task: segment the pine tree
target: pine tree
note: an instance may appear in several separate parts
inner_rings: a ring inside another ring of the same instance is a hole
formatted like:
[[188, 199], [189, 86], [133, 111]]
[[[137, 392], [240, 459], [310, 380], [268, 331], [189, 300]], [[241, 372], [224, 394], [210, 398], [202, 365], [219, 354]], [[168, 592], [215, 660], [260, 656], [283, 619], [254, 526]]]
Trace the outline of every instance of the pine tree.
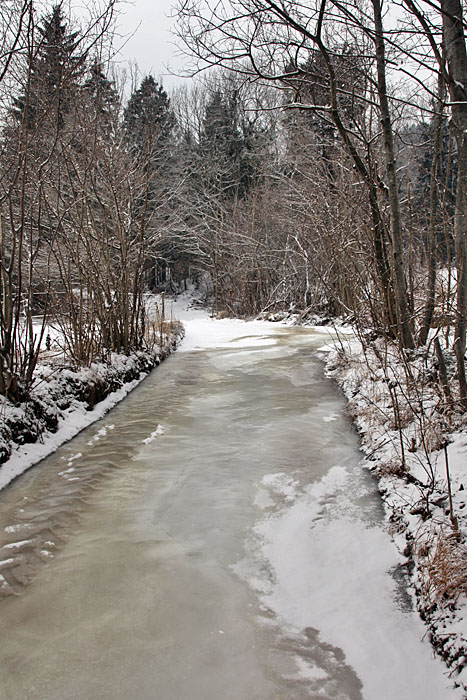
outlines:
[[148, 148], [153, 149], [156, 142], [162, 145], [169, 139], [176, 121], [170, 108], [170, 101], [163, 87], [156, 82], [151, 74], [143, 78], [139, 88], [134, 91], [129, 100], [125, 110], [123, 123], [125, 135], [130, 148], [143, 152], [147, 152]]
[[84, 70], [86, 58], [85, 54], [79, 54], [80, 37], [78, 32], [69, 32], [67, 22], [63, 12], [62, 4], [56, 4], [45, 18], [39, 28], [40, 38], [38, 45], [34, 48], [29, 60], [26, 83], [23, 94], [14, 101], [14, 112], [16, 119], [24, 124], [29, 131], [35, 131], [46, 120], [57, 128], [63, 127], [65, 116], [69, 111], [73, 94]]
[[111, 125], [114, 115], [118, 109], [119, 101], [114, 82], [108, 79], [104, 71], [103, 64], [96, 59], [92, 64], [89, 70], [87, 79], [84, 85], [84, 91], [87, 101], [92, 109], [94, 117], [99, 120], [106, 129]]

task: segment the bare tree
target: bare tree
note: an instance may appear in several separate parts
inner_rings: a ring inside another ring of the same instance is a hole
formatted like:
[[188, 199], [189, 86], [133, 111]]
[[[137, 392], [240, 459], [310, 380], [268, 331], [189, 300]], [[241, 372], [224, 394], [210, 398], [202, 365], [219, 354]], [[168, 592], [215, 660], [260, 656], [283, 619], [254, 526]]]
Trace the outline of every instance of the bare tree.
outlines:
[[462, 3], [458, 0], [441, 0], [440, 4], [442, 15], [443, 33], [448, 69], [448, 89], [450, 94], [453, 128], [458, 150], [458, 164], [455, 221], [454, 228], [456, 247], [457, 291], [457, 316], [455, 332], [455, 348], [457, 360], [457, 368], [460, 387], [460, 396], [464, 409], [467, 409], [467, 383], [465, 365], [466, 335], [467, 329], [467, 165], [467, 56]]
[[[9, 2], [12, 13], [5, 28], [2, 72], [3, 106], [7, 107], [4, 95], [17, 95], [16, 102], [4, 111], [1, 147], [0, 193], [1, 245], [1, 307], [0, 392], [16, 400], [27, 395], [45, 331], [53, 273], [52, 256], [60, 223], [51, 207], [47, 191], [51, 181], [59, 181], [62, 175], [63, 147], [66, 140], [65, 115], [70, 113], [66, 103], [76, 77], [76, 67], [83, 64], [83, 57], [104, 37], [113, 15], [114, 1], [110, 0], [99, 6], [95, 6], [87, 24], [80, 32], [72, 33], [60, 62], [55, 65], [44, 59], [48, 41], [42, 27], [67, 37], [56, 8], [45, 25], [36, 26], [35, 3]], [[33, 315], [39, 313], [41, 317], [36, 324]], [[53, 81], [48, 80], [56, 70]], [[67, 143], [68, 150], [74, 146]]]
[[[197, 70], [207, 65], [225, 65], [252, 80], [271, 81], [283, 89], [308, 79], [302, 68], [314, 51], [320, 53], [326, 69], [327, 96], [320, 92], [323, 101], [288, 105], [311, 110], [327, 123], [332, 123], [352, 158], [355, 166], [368, 187], [373, 219], [375, 248], [386, 305], [386, 313], [389, 330], [392, 325], [403, 346], [410, 348], [414, 345], [411, 315], [407, 299], [406, 279], [403, 261], [403, 240], [389, 101], [385, 70], [385, 47], [380, 4], [376, 0], [373, 4], [373, 16], [355, 4], [323, 0], [315, 5], [276, 3], [272, 0], [234, 0], [229, 6], [184, 2], [179, 7], [180, 35], [192, 53], [198, 57]], [[374, 143], [374, 134], [367, 140], [346, 112], [345, 105], [350, 97], [378, 110], [383, 128], [387, 183], [379, 177], [379, 163], [370, 144]], [[377, 74], [369, 72], [364, 83], [356, 83], [351, 88], [339, 81], [335, 58], [344, 46], [352, 46], [355, 57], [361, 54], [358, 44], [372, 45]], [[388, 224], [384, 211], [384, 194], [387, 192], [391, 215]], [[390, 301], [393, 292], [396, 304]], [[250, 61], [246, 68], [245, 58]], [[335, 39], [329, 39], [332, 32]]]

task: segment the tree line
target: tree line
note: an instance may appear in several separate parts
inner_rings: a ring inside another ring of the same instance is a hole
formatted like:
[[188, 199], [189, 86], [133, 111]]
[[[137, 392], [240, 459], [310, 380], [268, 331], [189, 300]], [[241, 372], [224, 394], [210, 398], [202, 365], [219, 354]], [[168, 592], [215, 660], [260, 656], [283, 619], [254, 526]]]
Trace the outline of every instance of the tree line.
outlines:
[[[268, 88], [275, 93], [284, 113], [274, 167], [247, 196], [245, 218], [240, 224], [242, 238], [261, 209], [267, 208], [252, 236], [265, 224], [268, 234], [258, 236], [258, 250], [265, 243], [264, 260], [281, 250], [273, 265], [261, 262], [246, 275], [254, 299], [262, 298], [260, 289], [271, 272], [275, 278], [263, 299], [262, 309], [277, 302], [306, 308], [311, 295], [323, 295], [334, 311], [346, 313], [360, 325], [392, 340], [405, 352], [426, 345], [431, 326], [441, 324], [452, 339], [456, 356], [461, 408], [467, 408], [465, 349], [467, 314], [466, 246], [467, 236], [467, 136], [467, 60], [464, 11], [462, 0], [366, 0], [313, 0], [305, 2], [277, 2], [273, 0], [232, 0], [226, 3], [188, 0], [179, 3], [179, 37], [191, 59], [194, 74], [210, 67], [227, 70], [243, 85]], [[242, 215], [244, 199], [233, 206], [233, 231]], [[238, 276], [235, 285], [228, 281], [228, 289], [238, 289]], [[301, 303], [293, 293], [299, 290], [303, 294]], [[273, 208], [273, 221], [267, 220]]]
[[2, 18], [0, 179], [1, 263], [1, 307], [0, 392], [16, 399], [29, 387], [49, 320], [60, 325], [69, 357], [82, 364], [113, 350], [128, 352], [143, 345], [147, 328], [144, 295], [149, 289], [179, 288], [189, 279], [206, 284], [216, 313], [251, 315], [289, 310], [343, 315], [410, 352], [426, 345], [433, 325], [454, 341], [461, 406], [466, 407], [465, 339], [467, 326], [466, 223], [467, 188], [466, 117], [467, 58], [461, 0], [391, 2], [346, 0], [290, 3], [271, 0], [233, 0], [223, 4], [186, 0], [178, 6], [178, 33], [194, 72], [205, 76], [169, 95], [150, 74], [133, 85], [128, 99], [108, 61], [115, 4], [106, 2], [85, 27], [67, 14], [61, 2], [38, 18], [33, 1], [7, 0]]

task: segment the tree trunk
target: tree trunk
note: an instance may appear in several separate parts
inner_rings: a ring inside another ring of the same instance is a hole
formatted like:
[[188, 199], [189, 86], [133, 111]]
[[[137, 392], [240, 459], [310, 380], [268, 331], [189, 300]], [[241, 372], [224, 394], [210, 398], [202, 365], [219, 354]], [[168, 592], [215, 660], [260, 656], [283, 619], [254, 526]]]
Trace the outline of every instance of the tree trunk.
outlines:
[[460, 0], [441, 0], [441, 10], [443, 14], [443, 36], [448, 64], [449, 76], [448, 86], [452, 105], [452, 125], [458, 151], [458, 173], [454, 229], [457, 276], [457, 301], [455, 335], [455, 349], [460, 392], [460, 399], [463, 409], [467, 411], [467, 385], [465, 363], [467, 320], [467, 221], [466, 217], [467, 205], [467, 55], [463, 22], [462, 6]]
[[433, 158], [430, 176], [430, 221], [427, 245], [427, 292], [423, 320], [418, 339], [419, 345], [425, 345], [427, 340], [433, 317], [435, 306], [435, 296], [438, 234], [440, 214], [439, 210], [440, 204], [438, 182], [441, 169], [442, 147], [443, 108], [445, 93], [445, 85], [442, 71], [440, 71], [438, 79], [438, 90], [436, 106], [436, 112], [434, 118], [433, 151]]
[[382, 19], [381, 0], [372, 0], [375, 26], [375, 40], [377, 72], [378, 96], [380, 107], [384, 147], [391, 226], [390, 226], [392, 249], [392, 261], [393, 283], [397, 314], [397, 323], [399, 334], [399, 341], [403, 348], [414, 348], [414, 343], [407, 297], [407, 290], [403, 259], [403, 241], [396, 167], [392, 126], [387, 91], [385, 67], [386, 63]]

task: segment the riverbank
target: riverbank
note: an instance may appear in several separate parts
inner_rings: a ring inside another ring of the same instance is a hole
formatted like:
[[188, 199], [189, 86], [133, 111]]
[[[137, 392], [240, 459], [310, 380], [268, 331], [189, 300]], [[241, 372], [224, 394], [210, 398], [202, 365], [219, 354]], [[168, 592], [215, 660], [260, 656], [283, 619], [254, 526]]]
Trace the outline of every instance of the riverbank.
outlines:
[[165, 333], [161, 342], [144, 351], [135, 352], [129, 355], [113, 353], [106, 362], [94, 362], [90, 366], [77, 369], [63, 361], [58, 362], [44, 358], [38, 365], [34, 384], [28, 400], [16, 406], [4, 398], [1, 406], [0, 443], [0, 489], [35, 464], [43, 459], [86, 427], [100, 418], [119, 402], [147, 376], [149, 372], [175, 350], [184, 333], [182, 324], [173, 323], [171, 333]]
[[[330, 351], [327, 363], [327, 372], [341, 387], [347, 399], [349, 412], [360, 436], [362, 450], [365, 456], [362, 465], [375, 476], [383, 500], [389, 527], [398, 548], [405, 558], [415, 604], [427, 627], [427, 633], [435, 650], [446, 662], [450, 678], [467, 693], [467, 425], [466, 416], [455, 411], [455, 396], [447, 397], [439, 378], [439, 366], [436, 356], [423, 354], [407, 363], [397, 350], [376, 341], [363, 348], [360, 342], [346, 337]], [[448, 368], [455, 363], [447, 351], [445, 357]]]

